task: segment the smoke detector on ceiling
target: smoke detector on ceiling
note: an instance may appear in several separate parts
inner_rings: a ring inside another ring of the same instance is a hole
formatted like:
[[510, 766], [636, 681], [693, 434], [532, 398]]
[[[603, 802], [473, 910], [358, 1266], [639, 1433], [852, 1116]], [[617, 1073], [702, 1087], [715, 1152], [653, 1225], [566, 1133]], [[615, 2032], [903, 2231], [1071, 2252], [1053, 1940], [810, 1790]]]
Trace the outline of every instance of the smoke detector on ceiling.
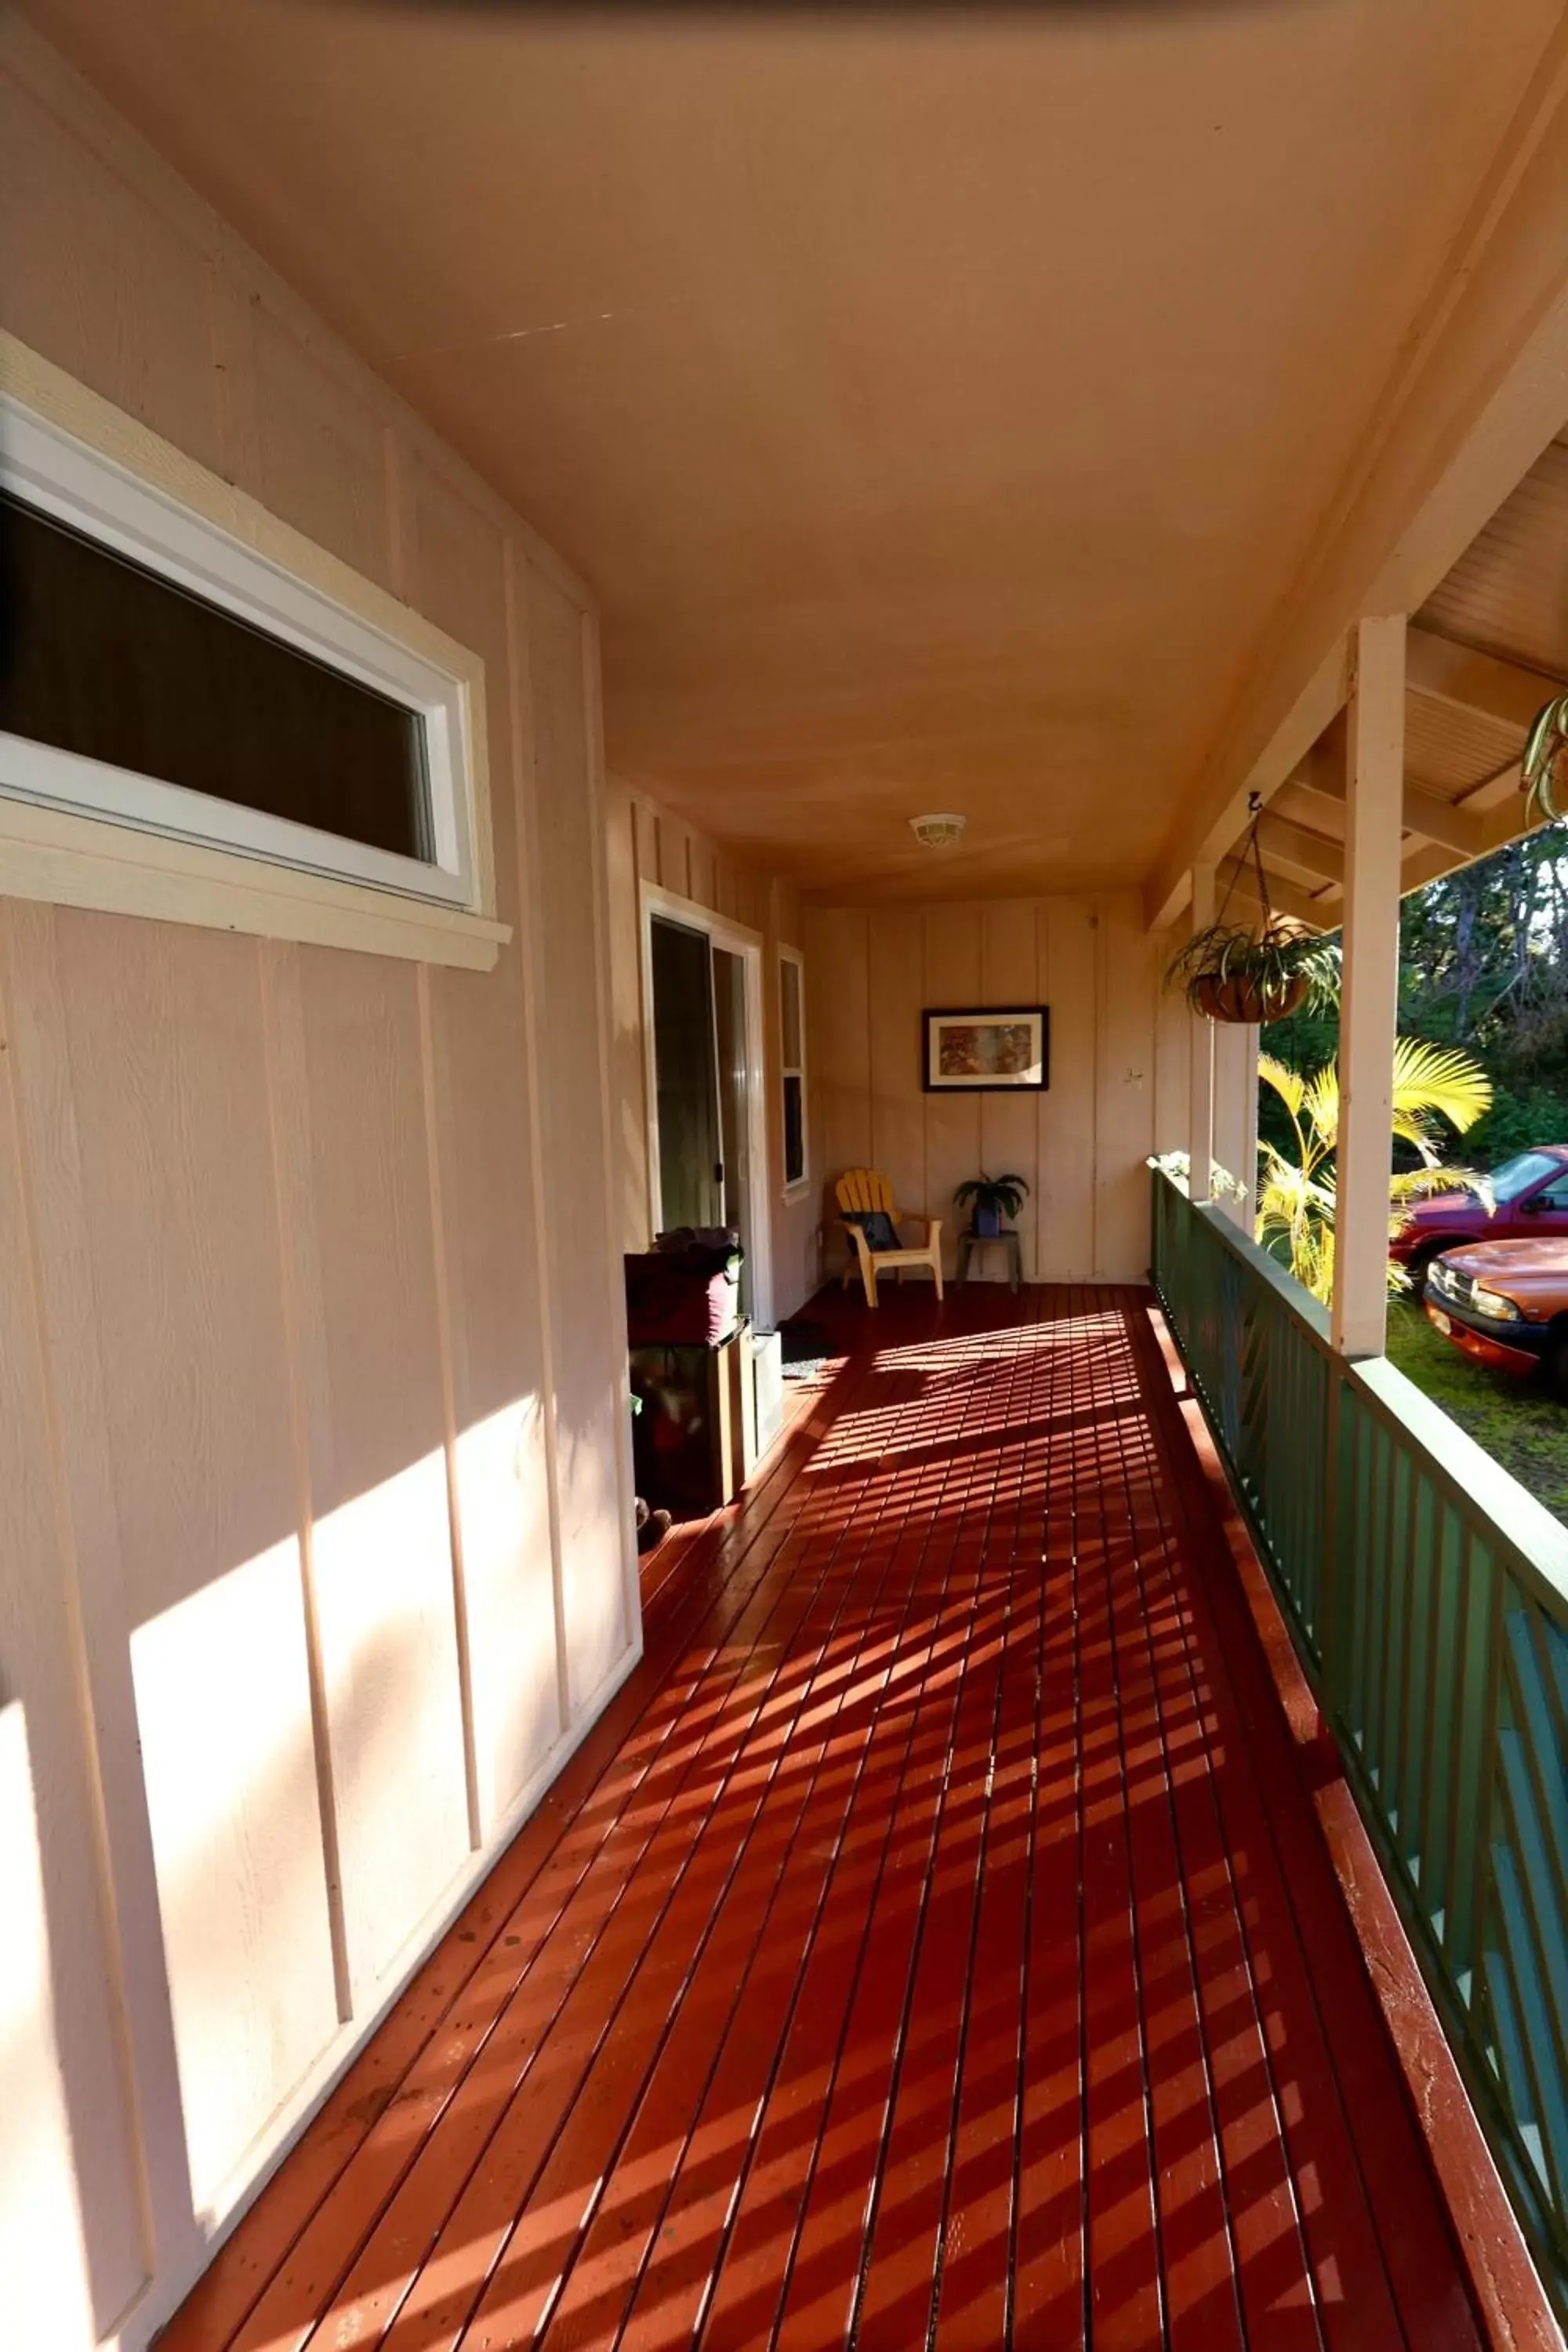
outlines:
[[911, 830], [921, 845], [934, 849], [951, 845], [961, 837], [966, 827], [967, 820], [964, 815], [953, 813], [933, 813], [912, 817], [908, 821]]

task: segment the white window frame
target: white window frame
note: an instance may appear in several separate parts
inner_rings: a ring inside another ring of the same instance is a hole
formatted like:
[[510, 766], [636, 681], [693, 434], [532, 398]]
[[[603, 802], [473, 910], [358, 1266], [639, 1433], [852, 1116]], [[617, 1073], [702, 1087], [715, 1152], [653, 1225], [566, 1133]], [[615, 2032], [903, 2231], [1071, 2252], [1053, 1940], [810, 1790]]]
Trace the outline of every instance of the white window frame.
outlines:
[[[780, 1115], [782, 1198], [787, 1204], [798, 1201], [811, 1192], [810, 1147], [807, 1086], [805, 961], [802, 951], [781, 943], [776, 950], [780, 971], [779, 994]], [[800, 1089], [800, 1123], [802, 1151], [802, 1171], [799, 1178], [789, 1179], [782, 1159], [788, 1128], [784, 1117], [784, 1080], [791, 1076], [798, 1078]], [[787, 964], [795, 968], [800, 1060], [793, 1065], [786, 1057], [784, 967]]]
[[0, 335], [0, 485], [21, 501], [409, 710], [422, 722], [435, 863], [426, 863], [0, 730], [0, 892], [486, 969], [510, 930], [494, 920], [482, 664], [422, 618], [21, 345]]
[[744, 978], [747, 1034], [746, 1109], [749, 1174], [751, 1311], [753, 1328], [772, 1329], [773, 1322], [772, 1232], [769, 1196], [763, 989], [763, 940], [762, 935], [676, 893], [644, 880], [639, 882], [639, 931], [649, 1242], [662, 1230], [661, 1171], [658, 1114], [657, 1058], [653, 1011], [652, 923], [658, 917], [706, 935], [712, 945], [741, 957]]

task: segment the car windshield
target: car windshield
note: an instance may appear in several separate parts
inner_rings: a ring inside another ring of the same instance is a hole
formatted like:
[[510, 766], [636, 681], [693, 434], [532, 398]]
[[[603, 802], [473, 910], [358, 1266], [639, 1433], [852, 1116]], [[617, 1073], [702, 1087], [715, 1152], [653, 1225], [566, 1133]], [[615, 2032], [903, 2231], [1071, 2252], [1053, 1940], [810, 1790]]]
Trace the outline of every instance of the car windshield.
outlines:
[[1555, 1157], [1540, 1151], [1527, 1151], [1507, 1161], [1494, 1172], [1490, 1180], [1493, 1195], [1498, 1202], [1510, 1202], [1517, 1199], [1539, 1181], [1553, 1171], [1560, 1165]]

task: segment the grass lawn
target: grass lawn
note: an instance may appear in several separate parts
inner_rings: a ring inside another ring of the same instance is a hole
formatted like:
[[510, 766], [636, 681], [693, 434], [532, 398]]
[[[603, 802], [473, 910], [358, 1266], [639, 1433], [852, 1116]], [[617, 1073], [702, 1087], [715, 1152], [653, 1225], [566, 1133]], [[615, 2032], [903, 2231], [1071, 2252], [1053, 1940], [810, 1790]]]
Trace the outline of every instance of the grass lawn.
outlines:
[[1492, 1373], [1473, 1364], [1434, 1330], [1420, 1309], [1406, 1302], [1390, 1302], [1387, 1353], [1392, 1361], [1554, 1514], [1568, 1523], [1568, 1406], [1556, 1402], [1534, 1381]]

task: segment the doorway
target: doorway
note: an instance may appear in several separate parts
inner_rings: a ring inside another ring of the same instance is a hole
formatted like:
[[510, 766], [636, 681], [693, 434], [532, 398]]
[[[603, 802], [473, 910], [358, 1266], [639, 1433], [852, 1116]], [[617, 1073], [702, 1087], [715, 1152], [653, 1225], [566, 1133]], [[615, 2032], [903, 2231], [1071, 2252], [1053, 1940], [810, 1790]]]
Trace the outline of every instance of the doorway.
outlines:
[[744, 1254], [741, 1285], [741, 1308], [759, 1326], [771, 1322], [760, 940], [691, 903], [644, 886], [643, 909], [650, 1210], [655, 1234], [683, 1225], [731, 1227], [739, 1234]]

